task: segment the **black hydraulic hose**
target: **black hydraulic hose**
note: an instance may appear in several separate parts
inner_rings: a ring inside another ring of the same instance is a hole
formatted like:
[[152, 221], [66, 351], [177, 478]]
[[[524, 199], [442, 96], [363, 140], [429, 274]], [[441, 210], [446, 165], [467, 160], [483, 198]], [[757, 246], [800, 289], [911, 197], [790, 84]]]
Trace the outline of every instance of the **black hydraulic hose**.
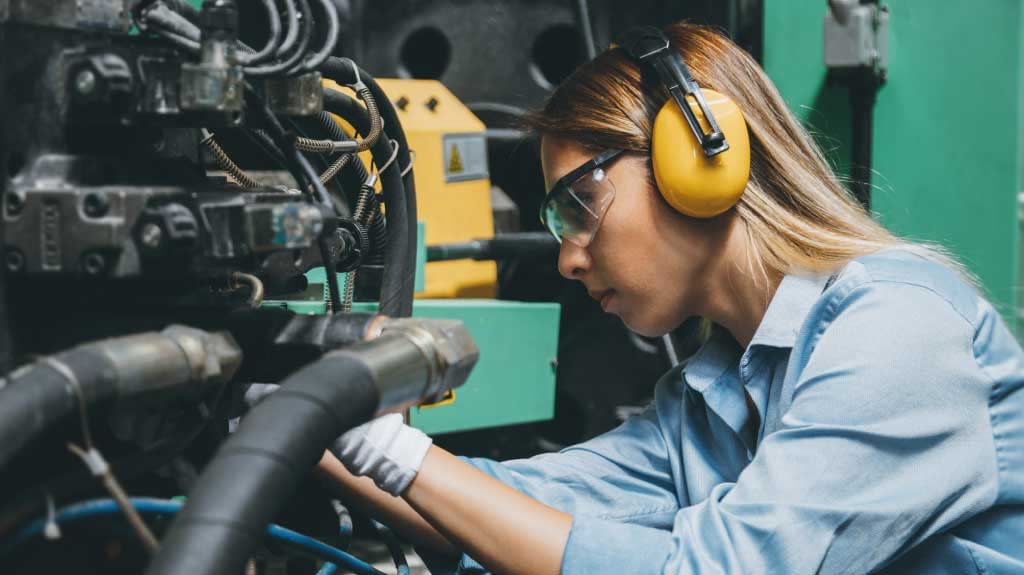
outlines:
[[[380, 296], [380, 313], [393, 317], [408, 317], [411, 313], [415, 279], [415, 253], [410, 254], [408, 250], [415, 249], [416, 236], [414, 219], [409, 221], [408, 191], [403, 183], [398, 161], [392, 163], [380, 174], [383, 199], [388, 211], [387, 239], [384, 257], [385, 263]], [[357, 132], [364, 133], [371, 127], [366, 110], [353, 99], [335, 90], [324, 90], [324, 106], [327, 111], [339, 115], [355, 128]], [[379, 166], [384, 164], [393, 152], [388, 135], [382, 135], [370, 150]], [[397, 118], [393, 124], [385, 120], [390, 129], [397, 126]]]
[[[295, 148], [293, 140], [295, 134], [289, 135], [266, 103], [255, 92], [250, 86], [246, 86], [246, 104], [262, 117], [274, 143], [290, 161], [286, 165], [296, 179], [297, 183], [306, 194], [312, 194], [332, 215], [337, 213], [330, 195], [320, 181], [316, 173], [305, 156]], [[337, 283], [336, 266], [326, 236], [322, 235], [318, 240], [318, 247], [326, 273], [332, 311], [336, 312], [341, 309], [341, 295]]]
[[[187, 19], [193, 24], [198, 26], [200, 22], [200, 13], [198, 9], [185, 0], [163, 0], [163, 3], [171, 9]], [[149, 4], [152, 4], [154, 0], [139, 2], [134, 10], [139, 10]]]
[[244, 68], [245, 73], [254, 77], [264, 77], [290, 73], [296, 66], [300, 66], [306, 53], [312, 34], [313, 23], [312, 18], [312, 12], [307, 0], [297, 0], [302, 16], [301, 21], [293, 25], [301, 27], [301, 36], [293, 53], [283, 61], [263, 66], [249, 67]]
[[[369, 201], [368, 213], [369, 233], [371, 240], [371, 244], [374, 248], [373, 256], [367, 263], [379, 265], [383, 264], [387, 241], [387, 229], [377, 196], [371, 188], [367, 197]], [[359, 155], [351, 154], [345, 166], [350, 171], [361, 188], [370, 176]], [[319, 118], [323, 126], [332, 140], [341, 140], [348, 137], [333, 119], [329, 112], [321, 112]], [[365, 191], [361, 189], [360, 197], [361, 199]]]
[[327, 18], [327, 28], [325, 32], [325, 41], [321, 49], [310, 57], [303, 65], [303, 70], [310, 71], [317, 69], [326, 59], [332, 55], [339, 39], [340, 31], [340, 19], [335, 5], [333, 0], [318, 0]]
[[301, 479], [320, 458], [325, 448], [341, 434], [380, 412], [404, 408], [423, 401], [435, 401], [448, 390], [464, 383], [478, 357], [478, 351], [464, 327], [459, 322], [394, 319], [380, 327], [382, 336], [330, 353], [285, 379], [277, 392], [263, 400], [244, 418], [236, 433], [223, 444], [188, 495], [186, 506], [171, 525], [146, 575], [238, 574], [261, 540], [264, 528], [285, 503]]
[[[387, 230], [378, 199], [371, 189], [368, 193], [373, 195], [368, 195], [369, 205], [367, 209], [369, 214], [369, 231], [371, 239], [371, 244], [375, 247], [374, 256], [368, 263], [375, 264], [382, 264], [385, 246], [387, 245]], [[319, 120], [327, 132], [330, 139], [335, 140], [342, 140], [347, 138], [348, 136], [333, 119], [330, 113], [325, 111], [320, 113]], [[370, 176], [365, 166], [358, 155], [352, 154], [345, 166], [353, 173], [361, 188]], [[360, 199], [364, 194], [364, 190], [360, 190]]]
[[274, 56], [281, 42], [281, 23], [275, 0], [262, 0], [268, 18], [269, 36], [263, 48], [257, 52], [253, 53], [247, 53], [243, 52], [238, 54], [238, 60], [241, 65], [250, 65], [258, 63], [268, 59]]
[[[394, 106], [374, 78], [349, 60], [331, 57], [319, 68], [325, 77], [344, 85], [354, 84], [358, 77], [369, 89], [377, 104], [388, 134], [399, 143], [397, 161], [392, 164], [392, 168], [397, 167], [399, 172], [406, 171], [402, 179], [404, 185], [405, 219], [404, 224], [409, 227], [405, 234], [404, 259], [404, 271], [401, 286], [402, 291], [400, 313], [391, 315], [402, 317], [411, 315], [413, 295], [415, 288], [415, 275], [417, 244], [417, 212], [415, 183], [407, 139]], [[396, 213], [385, 197], [385, 204], [389, 206], [388, 220], [393, 223]], [[388, 243], [396, 240], [391, 236]], [[387, 141], [383, 136], [380, 140]]]
[[295, 0], [283, 0], [286, 7], [286, 18], [288, 25], [288, 30], [282, 43], [278, 48], [275, 55], [282, 56], [288, 52], [294, 45], [298, 38], [299, 29], [298, 14], [298, 10], [295, 4]]
[[148, 333], [85, 344], [17, 370], [5, 378], [5, 384], [0, 390], [0, 469], [35, 437], [65, 416], [94, 404], [145, 395], [181, 396], [190, 390], [198, 394], [206, 377], [203, 362], [209, 361], [208, 368], [216, 365], [222, 369], [215, 376], [232, 375], [241, 361], [240, 352], [230, 337], [182, 327], [172, 327], [160, 333]]
[[281, 389], [263, 401], [244, 418], [237, 432], [224, 443], [189, 494], [187, 504], [175, 519], [147, 571], [147, 575], [168, 574], [219, 574], [242, 573], [245, 562], [262, 540], [262, 530], [271, 520], [307, 472], [321, 457], [326, 446], [345, 431], [371, 418], [377, 409], [379, 394], [370, 368], [357, 357], [343, 353], [326, 356], [283, 381]]

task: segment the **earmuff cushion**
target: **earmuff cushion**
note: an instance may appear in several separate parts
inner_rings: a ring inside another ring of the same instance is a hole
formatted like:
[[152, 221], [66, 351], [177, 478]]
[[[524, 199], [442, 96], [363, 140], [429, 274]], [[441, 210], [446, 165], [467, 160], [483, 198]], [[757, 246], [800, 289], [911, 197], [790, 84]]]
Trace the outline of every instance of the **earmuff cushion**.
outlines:
[[[659, 112], [655, 120], [652, 138], [652, 162], [656, 181], [662, 195], [669, 204], [686, 215], [699, 218], [710, 218], [729, 210], [740, 198], [749, 179], [750, 165], [750, 152], [749, 137], [745, 121], [739, 107], [728, 97], [718, 92], [704, 89], [702, 93], [729, 145], [729, 149], [710, 158], [706, 157], [675, 101], [669, 99]], [[705, 119], [697, 103], [690, 101], [691, 108], [702, 125], [707, 128]]]

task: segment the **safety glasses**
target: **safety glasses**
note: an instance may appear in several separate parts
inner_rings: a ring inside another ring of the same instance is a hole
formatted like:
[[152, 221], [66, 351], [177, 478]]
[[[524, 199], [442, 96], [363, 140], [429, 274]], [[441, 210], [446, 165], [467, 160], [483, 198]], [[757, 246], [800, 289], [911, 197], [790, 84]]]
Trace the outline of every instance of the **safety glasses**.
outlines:
[[615, 187], [608, 177], [605, 167], [624, 152], [620, 149], [613, 149], [604, 152], [580, 166], [558, 180], [547, 194], [541, 206], [540, 219], [546, 228], [559, 242], [568, 241], [580, 246], [587, 246], [592, 240], [615, 196]]

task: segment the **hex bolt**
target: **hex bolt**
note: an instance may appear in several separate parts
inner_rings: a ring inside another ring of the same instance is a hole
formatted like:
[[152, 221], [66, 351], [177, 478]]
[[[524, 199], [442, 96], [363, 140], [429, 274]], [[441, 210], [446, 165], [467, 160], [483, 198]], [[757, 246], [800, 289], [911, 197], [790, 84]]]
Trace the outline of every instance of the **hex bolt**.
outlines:
[[103, 255], [95, 252], [92, 252], [85, 255], [83, 258], [82, 264], [85, 272], [90, 275], [99, 275], [106, 269], [106, 261]]
[[163, 233], [159, 225], [152, 223], [146, 223], [142, 228], [140, 234], [141, 241], [144, 246], [151, 249], [157, 249], [161, 246]]
[[23, 270], [25, 263], [25, 259], [22, 253], [18, 250], [14, 248], [9, 248], [5, 255], [5, 264], [7, 269], [12, 272], [17, 272]]
[[9, 191], [5, 196], [5, 207], [8, 215], [18, 215], [24, 207], [25, 203], [25, 199], [24, 192], [16, 191]]
[[109, 211], [110, 205], [109, 200], [104, 193], [87, 193], [83, 199], [83, 210], [86, 215], [91, 218], [100, 218], [106, 215]]
[[75, 81], [75, 86], [78, 93], [82, 95], [88, 95], [92, 94], [96, 87], [97, 79], [93, 71], [88, 69], [83, 69], [77, 75]]

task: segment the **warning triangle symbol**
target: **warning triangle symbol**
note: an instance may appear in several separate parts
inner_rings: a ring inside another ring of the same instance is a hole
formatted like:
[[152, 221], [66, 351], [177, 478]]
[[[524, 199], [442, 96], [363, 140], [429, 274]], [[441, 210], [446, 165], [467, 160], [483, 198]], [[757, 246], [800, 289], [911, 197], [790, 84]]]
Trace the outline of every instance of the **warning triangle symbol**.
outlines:
[[448, 166], [448, 173], [460, 173], [464, 171], [463, 162], [462, 164], [458, 146], [453, 143], [450, 150]]

